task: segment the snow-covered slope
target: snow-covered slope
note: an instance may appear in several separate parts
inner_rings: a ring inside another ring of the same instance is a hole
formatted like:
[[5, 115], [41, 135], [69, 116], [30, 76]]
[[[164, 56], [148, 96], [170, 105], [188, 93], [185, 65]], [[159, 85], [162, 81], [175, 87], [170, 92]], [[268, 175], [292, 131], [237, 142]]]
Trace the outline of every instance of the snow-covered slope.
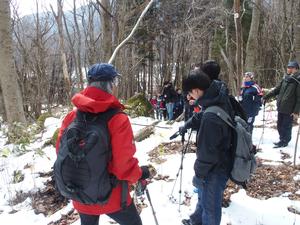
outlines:
[[[44, 187], [44, 183], [47, 178], [40, 177], [38, 173], [50, 171], [55, 159], [55, 150], [51, 145], [42, 149], [45, 154], [40, 154], [40, 150], [45, 142], [51, 137], [56, 128], [60, 126], [60, 120], [53, 118], [48, 118], [45, 122], [45, 130], [40, 138], [37, 142], [31, 143], [27, 148], [31, 150], [25, 154], [18, 156], [12, 153], [5, 157], [0, 157], [0, 217], [1, 225], [45, 225], [51, 222], [59, 219], [62, 214], [66, 214], [71, 208], [71, 204], [52, 215], [47, 217], [41, 214], [36, 215], [31, 207], [29, 198], [14, 206], [9, 206], [8, 201], [14, 198], [15, 195], [21, 191], [25, 193], [29, 192], [33, 193]], [[222, 225], [235, 225], [239, 224], [248, 225], [300, 225], [300, 215], [288, 211], [288, 206], [300, 211], [300, 201], [290, 200], [285, 193], [279, 197], [270, 198], [266, 200], [261, 200], [249, 197], [243, 189], [231, 195], [231, 202], [228, 208], [223, 208]], [[173, 181], [156, 180], [148, 186], [153, 205], [160, 225], [172, 224], [173, 225], [180, 225], [183, 218], [187, 218], [193, 211], [197, 200], [197, 196], [191, 182], [193, 175], [193, 165], [195, 158], [195, 153], [186, 153], [183, 163], [182, 191], [192, 198], [190, 204], [181, 205], [179, 210], [179, 205], [169, 199], [174, 186], [173, 196], [178, 202], [179, 196], [179, 177], [175, 186]], [[264, 131], [262, 127], [263, 109], [260, 113], [256, 120], [253, 137], [254, 143], [258, 145], [262, 150], [256, 155], [267, 164], [280, 164], [294, 161], [292, 157], [282, 160], [282, 153], [286, 153], [293, 157], [297, 131], [296, 125], [293, 129], [293, 138], [288, 147], [281, 149], [273, 149], [273, 142], [278, 140], [278, 135], [274, 125], [276, 125], [276, 112], [267, 109], [265, 113], [266, 122]], [[164, 122], [160, 122], [153, 135], [141, 142], [136, 143], [137, 150], [136, 157], [140, 160], [140, 165], [149, 164], [149, 156], [146, 154], [161, 143], [170, 141], [169, 137], [177, 131], [182, 122], [169, 125]], [[153, 164], [157, 169], [159, 174], [171, 176], [168, 179], [175, 179], [180, 166], [181, 158], [181, 153], [161, 156], [167, 161], [159, 165]], [[141, 216], [144, 225], [151, 225], [155, 224], [150, 206], [146, 198], [145, 202], [148, 206], [142, 210]], [[133, 129], [135, 133], [146, 125], [154, 121], [150, 118], [141, 117], [132, 119]], [[5, 145], [6, 140], [2, 133], [0, 133], [0, 151], [9, 149], [12, 151], [14, 145]], [[13, 172], [20, 169], [24, 176], [24, 180], [20, 182], [13, 184]], [[110, 224], [110, 219], [103, 215], [100, 220], [100, 224]], [[298, 150], [297, 160], [297, 164], [300, 164], [299, 154]], [[79, 225], [80, 221], [76, 221], [73, 225]], [[191, 139], [196, 139], [194, 134]], [[175, 140], [180, 141], [180, 136]]]

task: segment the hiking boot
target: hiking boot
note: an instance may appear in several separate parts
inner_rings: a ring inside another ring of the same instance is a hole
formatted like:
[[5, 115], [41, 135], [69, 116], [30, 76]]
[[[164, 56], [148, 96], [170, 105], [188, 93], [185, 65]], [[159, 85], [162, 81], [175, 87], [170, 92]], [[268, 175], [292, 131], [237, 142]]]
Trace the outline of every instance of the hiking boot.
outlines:
[[272, 148], [279, 148], [288, 146], [288, 144], [283, 142], [281, 142], [279, 143]]
[[183, 219], [182, 221], [182, 225], [193, 225], [190, 219]]
[[279, 142], [273, 142], [274, 145], [278, 145], [281, 144], [281, 141], [277, 141]]
[[192, 223], [191, 219], [183, 219], [182, 221], [182, 225], [202, 225], [202, 223], [195, 223], [197, 224]]

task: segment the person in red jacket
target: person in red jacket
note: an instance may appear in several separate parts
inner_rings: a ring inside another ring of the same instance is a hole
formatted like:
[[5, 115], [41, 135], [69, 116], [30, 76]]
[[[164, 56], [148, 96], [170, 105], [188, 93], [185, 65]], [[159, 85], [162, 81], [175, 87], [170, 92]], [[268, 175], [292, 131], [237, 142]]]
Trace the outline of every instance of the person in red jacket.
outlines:
[[[60, 140], [64, 131], [72, 122], [75, 118], [77, 109], [84, 112], [97, 113], [101, 113], [113, 108], [123, 111], [124, 107], [115, 96], [117, 95], [117, 86], [119, 75], [113, 65], [105, 63], [101, 63], [91, 66], [87, 74], [88, 86], [84, 90], [77, 94], [72, 98], [72, 103], [77, 107], [65, 117], [60, 128], [58, 138], [56, 145], [57, 153], [59, 148]], [[127, 185], [133, 184], [140, 180], [147, 179], [150, 175], [148, 166], [139, 167], [138, 161], [134, 156], [136, 149], [134, 142], [133, 132], [127, 115], [123, 113], [116, 113], [108, 122], [108, 128], [111, 142], [112, 158], [108, 165], [108, 171], [118, 179], [127, 181]], [[99, 221], [99, 216], [104, 213], [121, 225], [141, 225], [143, 224], [129, 193], [129, 189], [127, 186], [127, 207], [123, 208], [121, 206], [122, 187], [119, 183], [112, 191], [112, 193], [107, 203], [103, 205], [98, 204], [90, 205], [83, 204], [73, 200], [73, 206], [79, 213], [81, 221], [81, 225], [98, 225]]]

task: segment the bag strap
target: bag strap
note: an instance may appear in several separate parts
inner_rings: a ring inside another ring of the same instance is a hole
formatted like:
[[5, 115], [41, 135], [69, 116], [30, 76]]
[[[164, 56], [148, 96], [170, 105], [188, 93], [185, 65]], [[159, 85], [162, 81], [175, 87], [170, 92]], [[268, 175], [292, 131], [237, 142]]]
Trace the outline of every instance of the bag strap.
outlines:
[[234, 129], [236, 128], [234, 126], [231, 118], [226, 111], [221, 108], [222, 107], [216, 106], [211, 106], [207, 108], [206, 108], [204, 112], [205, 113], [213, 113], [215, 114], [220, 118], [227, 124]]
[[[292, 76], [290, 77], [294, 80], [300, 85], [300, 81], [294, 77]], [[298, 79], [300, 77], [299, 75]]]
[[95, 122], [99, 119], [107, 122], [115, 115], [119, 113], [124, 113], [123, 111], [117, 108], [111, 108], [104, 112], [97, 113], [85, 112], [78, 110], [77, 111], [77, 117], [78, 121], [83, 122]]

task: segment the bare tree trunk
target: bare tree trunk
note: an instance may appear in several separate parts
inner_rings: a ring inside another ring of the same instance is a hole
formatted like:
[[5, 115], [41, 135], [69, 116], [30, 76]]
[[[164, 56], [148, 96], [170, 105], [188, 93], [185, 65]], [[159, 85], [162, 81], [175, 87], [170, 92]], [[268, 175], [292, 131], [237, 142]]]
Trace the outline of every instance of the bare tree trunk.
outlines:
[[255, 71], [256, 67], [256, 61], [258, 53], [259, 53], [258, 48], [258, 31], [259, 27], [260, 17], [261, 0], [255, 0], [255, 4], [253, 8], [251, 25], [248, 38], [246, 49], [246, 54], [245, 67], [246, 71]]
[[241, 11], [240, 0], [234, 0], [234, 18], [236, 33], [236, 78], [235, 76], [236, 81], [236, 85], [239, 86], [241, 84], [242, 68], [242, 35], [241, 16]]
[[112, 53], [112, 23], [111, 14], [107, 12], [109, 12], [111, 11], [110, 0], [100, 0], [101, 21], [102, 25], [101, 24], [102, 32], [102, 41], [101, 45], [103, 50], [104, 58], [103, 58], [105, 62], [108, 61]]
[[0, 65], [2, 65], [0, 72], [0, 80], [6, 113], [8, 123], [19, 122], [26, 123], [26, 121], [23, 106], [23, 102], [17, 77], [13, 62], [12, 37], [10, 22], [10, 0], [1, 0], [0, 3]]
[[77, 63], [78, 69], [77, 69], [79, 73], [79, 83], [80, 89], [83, 89], [83, 77], [82, 70], [81, 53], [81, 43], [82, 39], [81, 36], [81, 32], [79, 28], [77, 17], [76, 6], [76, 0], [73, 0], [73, 16], [76, 30], [77, 40]]
[[66, 92], [70, 98], [71, 94], [71, 84], [68, 72], [67, 65], [66, 56], [64, 48], [64, 44], [63, 27], [62, 19], [63, 12], [62, 7], [63, 9], [63, 0], [57, 0], [57, 16], [51, 5], [51, 8], [56, 21], [58, 30], [59, 38], [59, 42], [60, 54], [62, 66], [63, 74], [65, 85]]
[[298, 1], [296, 8], [298, 10], [295, 10], [296, 14], [295, 12], [295, 53], [296, 59], [297, 59], [299, 63], [300, 61], [300, 12], [299, 14], [300, 8], [300, 1]]

